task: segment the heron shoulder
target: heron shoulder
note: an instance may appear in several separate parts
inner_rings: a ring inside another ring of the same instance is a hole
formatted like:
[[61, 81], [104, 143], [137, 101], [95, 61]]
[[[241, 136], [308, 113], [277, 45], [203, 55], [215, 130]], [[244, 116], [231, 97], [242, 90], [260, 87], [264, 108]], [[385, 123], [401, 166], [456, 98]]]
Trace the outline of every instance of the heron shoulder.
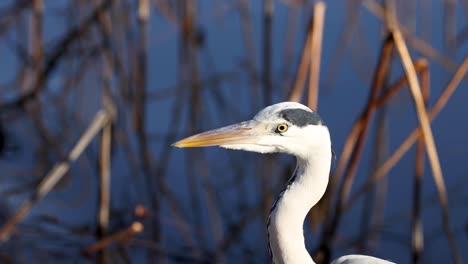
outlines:
[[374, 257], [363, 255], [347, 255], [345, 256], [339, 257], [339, 258], [335, 260], [330, 264], [380, 264], [390, 264], [395, 262], [393, 262]]

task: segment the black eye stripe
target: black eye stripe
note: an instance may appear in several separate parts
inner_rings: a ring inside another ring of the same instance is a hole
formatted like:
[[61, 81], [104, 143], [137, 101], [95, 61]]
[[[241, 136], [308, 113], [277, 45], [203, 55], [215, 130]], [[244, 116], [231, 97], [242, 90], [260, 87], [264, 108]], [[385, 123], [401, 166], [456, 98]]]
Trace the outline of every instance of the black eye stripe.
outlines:
[[299, 127], [303, 127], [307, 125], [324, 125], [324, 124], [320, 116], [315, 112], [311, 112], [303, 109], [295, 108], [293, 109], [285, 109], [279, 112], [279, 117], [280, 117], [291, 123], [291, 124]]

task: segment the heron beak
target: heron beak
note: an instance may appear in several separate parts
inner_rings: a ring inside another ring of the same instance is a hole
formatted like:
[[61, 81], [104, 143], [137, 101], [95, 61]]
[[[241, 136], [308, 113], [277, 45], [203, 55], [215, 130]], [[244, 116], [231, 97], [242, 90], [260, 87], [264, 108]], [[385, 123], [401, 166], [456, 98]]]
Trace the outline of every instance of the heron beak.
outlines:
[[192, 136], [181, 140], [173, 144], [173, 146], [181, 148], [194, 147], [202, 147], [226, 145], [237, 144], [252, 144], [256, 143], [261, 136], [265, 133], [266, 129], [265, 125], [259, 122], [254, 120], [250, 120], [236, 124], [212, 130], [198, 134]]

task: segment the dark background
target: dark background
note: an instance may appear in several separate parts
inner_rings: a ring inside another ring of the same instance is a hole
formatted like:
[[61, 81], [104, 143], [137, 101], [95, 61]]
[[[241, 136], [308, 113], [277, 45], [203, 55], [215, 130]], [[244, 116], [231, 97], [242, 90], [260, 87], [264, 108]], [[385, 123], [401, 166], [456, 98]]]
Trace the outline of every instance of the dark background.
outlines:
[[[0, 223], [4, 226], [26, 199], [32, 199], [32, 205], [26, 216], [0, 245], [1, 263], [83, 263], [173, 263], [186, 262], [265, 263], [269, 261], [265, 230], [269, 207], [292, 171], [295, 160], [283, 155], [264, 155], [219, 149], [174, 149], [169, 144], [195, 133], [248, 119], [266, 105], [287, 100], [294, 83], [313, 10], [313, 1], [286, 0], [278, 1], [226, 1], [118, 0], [74, 1], [18, 0], [0, 2]], [[382, 45], [387, 32], [385, 22], [375, 13], [383, 7], [382, 1], [327, 1], [320, 73], [319, 112], [329, 127], [338, 160], [349, 132], [365, 107]], [[384, 179], [371, 188], [341, 218], [332, 243], [328, 244], [333, 258], [350, 253], [370, 254], [402, 263], [412, 263], [411, 222], [414, 201], [415, 150], [414, 145]], [[430, 83], [429, 107], [433, 105], [465, 58], [468, 50], [468, 1], [400, 1], [395, 1], [397, 14], [413, 59], [424, 58], [429, 61]], [[467, 160], [468, 124], [466, 115], [467, 81], [463, 80], [432, 126], [449, 200], [450, 223], [458, 253], [464, 261], [468, 260]], [[364, 149], [351, 190], [351, 195], [419, 124], [411, 94], [406, 86], [372, 117]], [[100, 205], [102, 155], [101, 132], [94, 136], [91, 143], [51, 191], [37, 196], [38, 185], [55, 164], [64, 160], [100, 109], [115, 109], [112, 130], [110, 168], [110, 204]], [[450, 263], [453, 259], [443, 227], [441, 210], [429, 163], [425, 161], [421, 200], [424, 243], [423, 263]], [[313, 254], [321, 241], [324, 223], [311, 227], [310, 221], [321, 219], [312, 216], [305, 221], [307, 246]], [[392, 84], [404, 74], [398, 54], [394, 51], [386, 83]], [[104, 226], [97, 221], [102, 206], [110, 208], [109, 224]], [[103, 253], [91, 247], [108, 236], [112, 242]], [[142, 223], [144, 230], [134, 235], [129, 230], [134, 222]], [[271, 17], [264, 14], [267, 5], [274, 7]], [[329, 203], [330, 213], [337, 205]], [[379, 162], [377, 152], [383, 153]]]

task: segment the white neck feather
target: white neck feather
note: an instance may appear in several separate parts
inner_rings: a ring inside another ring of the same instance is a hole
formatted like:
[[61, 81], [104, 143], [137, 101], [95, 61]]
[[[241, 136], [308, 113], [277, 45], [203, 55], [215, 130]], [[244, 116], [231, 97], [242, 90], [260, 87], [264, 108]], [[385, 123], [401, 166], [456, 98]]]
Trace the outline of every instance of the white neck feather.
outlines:
[[297, 164], [294, 181], [286, 187], [282, 195], [277, 201], [270, 215], [268, 228], [270, 249], [272, 253], [273, 262], [277, 264], [296, 264], [314, 263], [306, 248], [304, 239], [303, 228], [304, 219], [311, 208], [320, 200], [324, 193], [328, 184], [332, 155], [330, 145], [325, 144], [322, 149], [316, 149], [307, 160], [301, 158], [297, 158]]

